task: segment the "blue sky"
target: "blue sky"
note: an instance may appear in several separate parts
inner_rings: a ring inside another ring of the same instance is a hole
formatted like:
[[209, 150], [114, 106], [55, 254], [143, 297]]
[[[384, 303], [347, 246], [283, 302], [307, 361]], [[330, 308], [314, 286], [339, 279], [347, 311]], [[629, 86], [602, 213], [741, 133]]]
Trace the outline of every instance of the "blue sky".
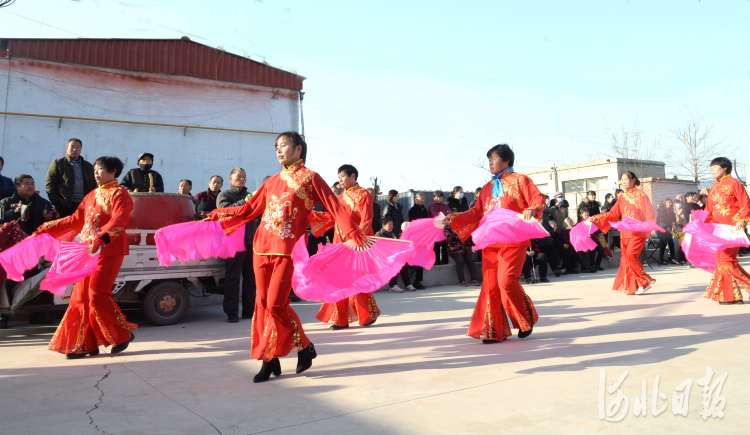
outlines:
[[[13, 6], [0, 10], [0, 37], [33, 37], [176, 38], [186, 34], [198, 42], [227, 49], [306, 76], [304, 109], [305, 127], [310, 147], [308, 165], [331, 181], [339, 164], [352, 163], [359, 169], [363, 186], [373, 174], [384, 180], [383, 189], [449, 189], [458, 184], [470, 190], [486, 181], [488, 173], [474, 166], [492, 145], [506, 141], [516, 150], [516, 170], [527, 170], [611, 157], [612, 132], [637, 130], [648, 143], [661, 142], [652, 158], [665, 161], [680, 148], [672, 133], [694, 118], [713, 128], [711, 139], [735, 146], [737, 162], [750, 163], [750, 1], [609, 1], [605, 2], [479, 1], [453, 2], [425, 1], [382, 1], [375, 3], [344, 1], [203, 1], [17, 0]], [[14, 13], [43, 23], [22, 19]]]

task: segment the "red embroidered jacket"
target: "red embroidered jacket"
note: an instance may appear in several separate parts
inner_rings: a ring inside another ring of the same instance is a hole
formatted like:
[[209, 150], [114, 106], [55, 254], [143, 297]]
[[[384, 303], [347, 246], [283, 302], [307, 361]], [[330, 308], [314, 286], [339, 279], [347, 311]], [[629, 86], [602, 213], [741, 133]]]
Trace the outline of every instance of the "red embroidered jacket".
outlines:
[[101, 248], [101, 257], [124, 255], [129, 254], [129, 245], [125, 229], [130, 221], [133, 203], [130, 193], [115, 180], [97, 188], [86, 195], [74, 214], [65, 218], [43, 223], [35, 234], [46, 233], [57, 239], [69, 241], [80, 234], [79, 241], [83, 243], [92, 243], [105, 234], [109, 235], [110, 243]]
[[256, 254], [265, 255], [291, 256], [294, 245], [301, 238], [306, 236], [309, 216], [315, 203], [319, 202], [331, 213], [344, 236], [350, 236], [352, 232], [357, 231], [357, 227], [320, 175], [306, 168], [300, 159], [295, 163], [282, 169], [281, 173], [273, 176], [266, 181], [252, 198], [241, 207], [219, 208], [210, 213], [209, 218], [219, 221], [226, 234], [230, 234], [262, 214], [262, 219], [254, 238], [253, 249]]
[[[338, 200], [352, 221], [356, 224], [363, 234], [372, 236], [374, 233], [372, 227], [373, 215], [373, 201], [372, 197], [367, 190], [356, 184], [339, 195]], [[327, 212], [315, 212], [314, 210], [310, 216], [311, 227], [315, 236], [319, 237], [331, 228], [335, 223], [331, 214]], [[340, 243], [345, 241], [345, 234], [342, 234], [341, 229], [337, 223], [333, 243]]]
[[736, 180], [730, 175], [726, 175], [713, 186], [709, 193], [706, 205], [706, 210], [709, 214], [705, 222], [710, 222], [722, 224], [734, 225], [738, 222], [750, 222], [750, 202], [747, 192], [740, 181]]
[[[643, 190], [637, 188], [633, 188], [624, 192], [619, 195], [615, 204], [609, 211], [592, 217], [591, 220], [602, 232], [606, 233], [610, 228], [610, 223], [622, 217], [629, 217], [637, 220], [643, 222], [654, 219], [655, 215], [653, 207], [649, 198]], [[651, 234], [647, 232], [636, 232], [624, 230], [620, 232], [620, 238], [648, 238]]]
[[[504, 195], [493, 199], [492, 189], [494, 181], [489, 182], [483, 186], [475, 204], [470, 210], [452, 215], [450, 228], [460, 237], [461, 241], [467, 240], [473, 231], [477, 228], [482, 217], [493, 207], [500, 207], [522, 213], [526, 210], [534, 210], [536, 219], [540, 219], [545, 206], [545, 198], [528, 176], [519, 173], [505, 172], [501, 177]], [[497, 244], [488, 246], [492, 248], [503, 246], [529, 246], [529, 241], [516, 244]]]

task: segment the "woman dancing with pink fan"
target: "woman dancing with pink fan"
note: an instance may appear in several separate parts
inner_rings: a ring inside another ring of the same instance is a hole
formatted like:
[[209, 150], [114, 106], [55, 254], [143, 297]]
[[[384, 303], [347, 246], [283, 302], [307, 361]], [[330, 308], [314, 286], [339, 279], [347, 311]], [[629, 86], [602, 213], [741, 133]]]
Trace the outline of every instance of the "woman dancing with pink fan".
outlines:
[[[615, 226], [620, 230], [621, 246], [621, 259], [620, 266], [613, 285], [613, 290], [621, 291], [629, 295], [646, 293], [656, 281], [644, 272], [643, 266], [639, 259], [640, 254], [651, 231], [660, 229], [653, 221], [655, 214], [649, 198], [642, 190], [637, 188], [641, 182], [633, 172], [629, 171], [623, 174], [620, 182], [624, 192], [620, 194], [614, 206], [608, 212], [591, 217], [590, 221], [606, 234], [611, 226]], [[610, 224], [623, 216], [623, 222], [619, 224]]]
[[253, 318], [251, 356], [263, 361], [261, 369], [254, 379], [254, 383], [267, 381], [273, 373], [277, 377], [281, 374], [280, 358], [294, 351], [298, 352], [297, 374], [312, 367], [312, 361], [317, 355], [314, 347], [303, 331], [301, 322], [289, 303], [294, 265], [291, 256], [296, 242], [306, 236], [309, 217], [315, 202], [320, 202], [334, 218], [343, 237], [361, 246], [369, 243], [358, 227], [351, 219], [320, 175], [305, 167], [307, 144], [297, 132], [284, 132], [277, 137], [275, 145], [277, 159], [283, 166], [281, 173], [273, 176], [266, 181], [252, 198], [241, 207], [217, 209], [210, 213], [210, 220], [218, 220], [226, 233], [231, 234], [263, 213], [262, 219], [253, 242], [255, 271], [257, 292]]
[[[324, 303], [315, 317], [323, 323], [331, 324], [330, 329], [337, 330], [349, 327], [349, 322], [358, 321], [360, 326], [369, 326], [374, 324], [380, 314], [378, 306], [372, 293], [358, 293], [335, 303]], [[338, 197], [341, 206], [352, 220], [365, 235], [373, 235], [372, 221], [374, 216], [373, 209], [373, 200], [368, 191], [360, 186], [357, 181], [358, 171], [354, 166], [347, 164], [341, 166], [338, 170], [338, 174], [340, 185], [344, 190]], [[335, 225], [335, 233], [333, 243], [341, 243], [345, 241], [340, 227], [334, 221], [330, 213], [313, 211], [310, 217], [311, 227], [315, 236], [319, 237]]]
[[[495, 243], [483, 248], [482, 263], [483, 282], [478, 301], [475, 307], [467, 335], [491, 343], [499, 342], [510, 336], [511, 332], [507, 317], [510, 316], [514, 328], [519, 329], [518, 338], [524, 338], [530, 335], [538, 317], [532, 301], [526, 294], [518, 281], [524, 263], [526, 250], [530, 243], [528, 239], [519, 239], [513, 243]], [[545, 205], [545, 199], [529, 177], [513, 172], [514, 154], [511, 148], [505, 143], [492, 148], [487, 152], [492, 180], [483, 187], [475, 204], [469, 211], [453, 215], [443, 220], [445, 224], [449, 224], [462, 240], [466, 240], [479, 225], [482, 218], [494, 208], [499, 207], [523, 214], [523, 220], [538, 219]]]
[[[741, 182], [731, 177], [732, 162], [723, 156], [711, 160], [711, 172], [717, 182], [710, 190], [705, 210], [708, 214], [706, 222], [733, 226], [733, 231], [737, 234], [742, 234], [746, 225], [750, 220], [750, 200], [747, 192]], [[722, 304], [744, 304], [739, 284], [743, 285], [746, 291], [750, 291], [750, 274], [742, 268], [737, 260], [739, 247], [735, 246], [721, 250], [715, 254], [716, 266], [713, 276], [703, 297], [716, 301]]]
[[[79, 234], [79, 242], [91, 244], [91, 253], [100, 252], [95, 272], [75, 284], [67, 310], [49, 345], [48, 349], [65, 354], [69, 360], [99, 354], [99, 345], [112, 346], [111, 353], [119, 353], [126, 349], [135, 336], [130, 331], [138, 326], [128, 322], [112, 297], [112, 288], [125, 256], [129, 253], [128, 239], [124, 229], [129, 225], [133, 202], [129, 194], [116, 180], [123, 168], [123, 163], [116, 157], [100, 157], [94, 163], [95, 179], [99, 187], [85, 196], [75, 213], [68, 217], [43, 224], [35, 234], [48, 234], [56, 239], [69, 241]], [[53, 268], [50, 272], [60, 273], [66, 271]]]

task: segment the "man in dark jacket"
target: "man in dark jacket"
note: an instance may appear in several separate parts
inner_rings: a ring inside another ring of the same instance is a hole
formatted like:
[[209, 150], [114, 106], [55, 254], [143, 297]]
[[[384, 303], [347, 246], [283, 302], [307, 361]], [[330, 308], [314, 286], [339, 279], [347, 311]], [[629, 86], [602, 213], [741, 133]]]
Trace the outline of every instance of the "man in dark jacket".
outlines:
[[596, 199], [596, 191], [587, 191], [587, 197], [582, 200], [578, 207], [578, 212], [579, 218], [582, 211], [587, 210], [590, 217], [592, 217], [601, 213], [601, 205]]
[[201, 192], [195, 195], [195, 199], [198, 201], [198, 205], [205, 204], [202, 217], [217, 208], [217, 198], [223, 186], [223, 178], [218, 175], [213, 175], [209, 181], [209, 186], [207, 191]]
[[81, 139], [70, 138], [66, 146], [66, 156], [52, 161], [49, 167], [46, 177], [46, 191], [50, 201], [61, 217], [71, 216], [75, 212], [85, 196], [98, 186], [94, 178], [94, 169], [92, 164], [84, 160], [81, 155], [82, 143]]
[[16, 191], [11, 197], [0, 200], [0, 217], [3, 223], [15, 221], [17, 220], [21, 228], [26, 234], [31, 235], [42, 224], [55, 218], [55, 214], [52, 210], [52, 204], [48, 201], [35, 193], [35, 184], [33, 178], [27, 174], [21, 174], [15, 178], [14, 182]]
[[[15, 177], [14, 183], [16, 191], [11, 197], [0, 200], [0, 222], [5, 223], [17, 221], [20, 227], [26, 234], [31, 235], [43, 223], [56, 218], [56, 214], [52, 212], [52, 204], [35, 193], [35, 184], [33, 178], [25, 173]], [[30, 324], [50, 324], [43, 313], [32, 313], [29, 320]], [[7, 279], [5, 286], [8, 298], [12, 300], [15, 287], [19, 284]], [[23, 277], [27, 279], [41, 272], [37, 267], [24, 273]], [[0, 315], [0, 329], [7, 328], [8, 315]], [[51, 294], [44, 291], [39, 300], [52, 301]]]
[[[417, 192], [414, 197], [415, 205], [409, 210], [408, 215], [409, 222], [413, 222], [415, 220], [429, 218], [429, 213], [427, 209], [424, 205], [426, 199], [423, 193]], [[427, 288], [422, 284], [424, 268], [415, 265], [413, 268], [415, 270], [416, 276], [415, 281], [413, 285], [416, 289], [421, 290]]]
[[[3, 199], [12, 196], [16, 190], [15, 189], [13, 180], [6, 176], [0, 175], [0, 199]], [[0, 174], [4, 167], [4, 159], [0, 156]]]
[[699, 195], [695, 192], [689, 192], [685, 194], [685, 206], [683, 212], [683, 226], [690, 223], [692, 211], [700, 209], [698, 202]]
[[123, 178], [120, 185], [133, 192], [164, 192], [164, 185], [162, 177], [158, 172], [152, 170], [154, 157], [152, 153], [142, 153], [138, 158], [138, 168], [134, 168], [128, 171]]
[[[241, 295], [242, 303], [242, 319], [252, 319], [255, 305], [256, 291], [256, 285], [253, 264], [253, 239], [260, 220], [256, 219], [245, 225], [245, 251], [236, 253], [235, 257], [226, 259], [226, 268], [224, 292], [223, 309], [228, 317], [228, 322], [233, 323], [239, 322], [240, 281], [242, 281]], [[243, 206], [252, 195], [245, 186], [247, 178], [245, 170], [238, 167], [232, 170], [229, 177], [230, 187], [218, 194], [217, 201], [217, 207], [222, 208]]]

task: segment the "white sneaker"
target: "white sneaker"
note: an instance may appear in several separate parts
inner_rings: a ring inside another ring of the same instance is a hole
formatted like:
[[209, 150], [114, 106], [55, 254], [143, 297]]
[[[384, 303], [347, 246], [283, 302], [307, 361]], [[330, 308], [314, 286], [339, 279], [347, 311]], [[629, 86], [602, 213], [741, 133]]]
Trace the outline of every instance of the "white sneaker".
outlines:
[[405, 290], [412, 292], [417, 290], [416, 289], [416, 288], [412, 285], [408, 285]]
[[638, 295], [644, 294], [645, 293], [651, 289], [651, 284], [644, 288], [640, 287], [639, 287], [635, 294]]
[[392, 287], [389, 290], [389, 292], [394, 293], [403, 293], [404, 290], [402, 289], [397, 285]]

